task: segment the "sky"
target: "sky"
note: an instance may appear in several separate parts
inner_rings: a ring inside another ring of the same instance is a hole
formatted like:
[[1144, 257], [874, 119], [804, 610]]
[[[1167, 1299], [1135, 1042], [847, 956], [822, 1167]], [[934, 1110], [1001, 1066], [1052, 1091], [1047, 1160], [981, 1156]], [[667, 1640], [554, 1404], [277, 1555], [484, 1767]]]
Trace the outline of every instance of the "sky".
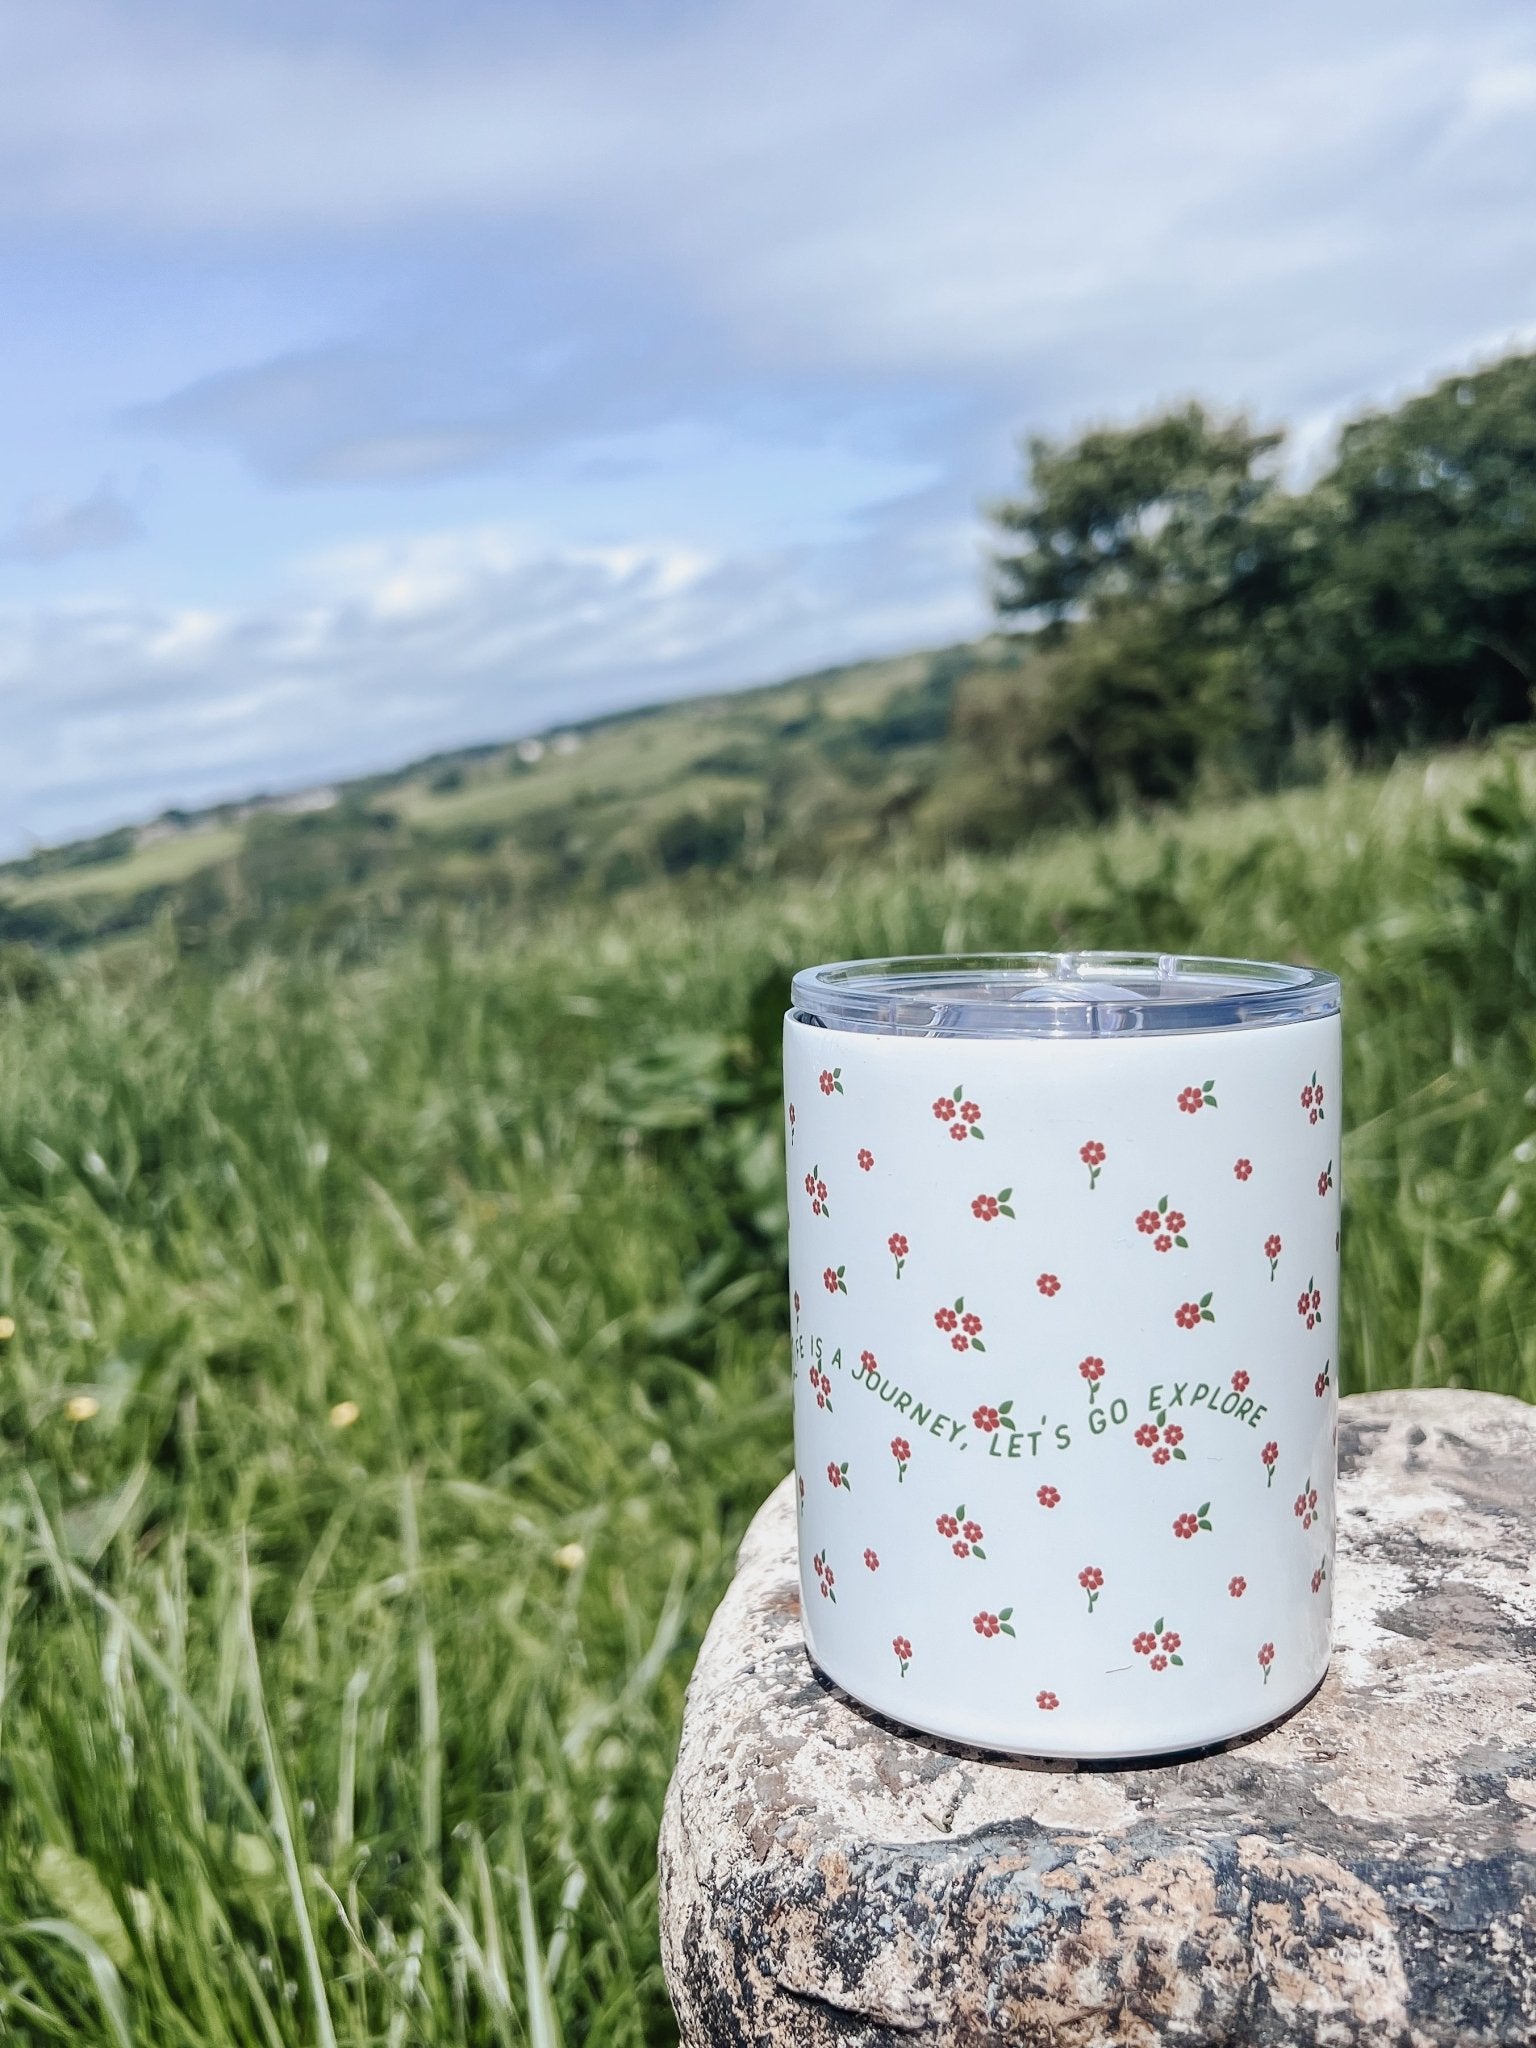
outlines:
[[0, 856], [198, 803], [384, 768], [433, 750], [538, 731], [571, 718], [973, 635], [987, 625], [985, 505], [1018, 482], [1018, 436], [1128, 418], [1192, 395], [1290, 426], [1297, 473], [1322, 462], [1339, 419], [1536, 340], [1536, 11], [1527, 0], [1298, 0], [1282, 11], [1187, 0], [841, 0], [326, 0], [0, 2]]

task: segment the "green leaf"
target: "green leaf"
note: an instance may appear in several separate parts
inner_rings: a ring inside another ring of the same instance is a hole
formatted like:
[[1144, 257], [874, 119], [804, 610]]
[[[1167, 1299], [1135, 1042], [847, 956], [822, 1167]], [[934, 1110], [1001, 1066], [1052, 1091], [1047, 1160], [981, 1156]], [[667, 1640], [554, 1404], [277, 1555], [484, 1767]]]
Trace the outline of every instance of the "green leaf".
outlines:
[[[1188, 1248], [1188, 1241], [1184, 1236], [1180, 1235], [1175, 1238], [1174, 1242], [1180, 1248]], [[826, 1205], [824, 1203], [824, 1213], [826, 1209]]]
[[1209, 1514], [1210, 1502], [1208, 1501], [1198, 1508], [1196, 1512], [1198, 1517], [1203, 1517]]
[[969, 1127], [969, 1133], [970, 1137], [976, 1140], [983, 1140], [984, 1134], [979, 1126], [974, 1124]]
[[1170, 1653], [1170, 1665], [1182, 1667], [1184, 1661], [1181, 1656], [1176, 1653]]
[[963, 1296], [956, 1298], [953, 1305], [956, 1311], [963, 1311], [964, 1301]]
[[1164, 1625], [1164, 1617], [1159, 1617], [1153, 1626], [1152, 1633], [1159, 1636], [1163, 1633]]
[[1186, 1461], [1186, 1455], [1181, 1448], [1176, 1447], [1173, 1451], [1173, 1457], [1175, 1461], [1182, 1462]]
[[1012, 1638], [1016, 1638], [1016, 1632], [1010, 1622], [1004, 1621], [1000, 1620], [1000, 1631]]
[[1000, 1214], [1011, 1219], [1015, 1219], [1015, 1212], [1006, 1202], [1000, 1202]]
[[1209, 1291], [1200, 1298], [1199, 1305], [1203, 1308], [1208, 1306], [1213, 1298], [1213, 1291]]
[[1014, 1610], [1010, 1605], [999, 1611], [999, 1621], [1006, 1621], [1010, 1619]]
[[986, 1561], [986, 1552], [978, 1545], [972, 1545], [972, 1554], [977, 1558]]
[[963, 1085], [957, 1085], [953, 1091], [953, 1099], [958, 1102], [963, 1099]]
[[983, 1342], [977, 1338], [972, 1338], [971, 1343], [972, 1349], [980, 1353], [985, 1353], [986, 1348]]
[[1202, 1092], [1208, 1092], [1214, 1089], [1214, 1078], [1205, 1081], [1202, 1085]]
[[1011, 1199], [1012, 1191], [1011, 1185], [998, 1191], [998, 1199], [1000, 1203], [1005, 1202]]
[[1159, 1200], [1158, 1207], [1160, 1213], [1165, 1213], [1169, 1205], [1168, 1198], [1165, 1193]]
[[131, 1967], [134, 1949], [108, 1889], [92, 1863], [64, 1845], [49, 1843], [40, 1850], [34, 1867], [38, 1881], [57, 1910], [99, 1946], [120, 1971]]

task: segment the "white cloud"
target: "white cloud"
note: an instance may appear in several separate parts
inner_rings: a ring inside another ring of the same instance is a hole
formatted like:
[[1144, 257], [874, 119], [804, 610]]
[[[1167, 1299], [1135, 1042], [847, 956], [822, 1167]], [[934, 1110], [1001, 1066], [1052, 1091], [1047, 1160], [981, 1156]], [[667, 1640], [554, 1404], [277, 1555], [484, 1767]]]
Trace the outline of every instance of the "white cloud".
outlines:
[[47, 564], [78, 554], [118, 548], [140, 537], [143, 528], [137, 514], [105, 479], [87, 496], [80, 500], [40, 497], [27, 503], [8, 533], [0, 533], [0, 558]]

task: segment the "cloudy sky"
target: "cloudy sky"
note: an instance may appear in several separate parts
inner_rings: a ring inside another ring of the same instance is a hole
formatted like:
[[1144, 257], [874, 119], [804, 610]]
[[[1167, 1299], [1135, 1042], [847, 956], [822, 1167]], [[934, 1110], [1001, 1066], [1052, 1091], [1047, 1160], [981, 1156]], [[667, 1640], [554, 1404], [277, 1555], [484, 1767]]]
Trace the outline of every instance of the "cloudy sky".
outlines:
[[1281, 11], [1194, 0], [709, 0], [228, 0], [0, 1], [0, 852], [259, 787], [293, 785], [609, 708], [969, 634], [985, 620], [979, 502], [1010, 484], [1020, 429], [1064, 430], [1195, 393], [1293, 424], [1298, 462], [1317, 459], [1340, 415], [1536, 337], [1536, 11], [1527, 0], [1297, 0]]

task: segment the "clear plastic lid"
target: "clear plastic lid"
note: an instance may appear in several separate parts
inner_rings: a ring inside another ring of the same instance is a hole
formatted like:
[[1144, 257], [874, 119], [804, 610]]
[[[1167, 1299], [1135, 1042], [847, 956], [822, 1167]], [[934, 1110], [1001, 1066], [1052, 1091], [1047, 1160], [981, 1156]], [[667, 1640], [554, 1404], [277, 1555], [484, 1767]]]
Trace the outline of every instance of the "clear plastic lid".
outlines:
[[804, 969], [792, 978], [792, 1007], [799, 1021], [837, 1029], [887, 1034], [974, 1038], [1119, 1036], [1130, 1033], [1192, 1033], [1305, 1021], [1338, 1013], [1342, 996], [1338, 978], [1322, 970], [1254, 961], [1148, 953], [1089, 951], [1084, 952], [925, 956], [843, 962]]

